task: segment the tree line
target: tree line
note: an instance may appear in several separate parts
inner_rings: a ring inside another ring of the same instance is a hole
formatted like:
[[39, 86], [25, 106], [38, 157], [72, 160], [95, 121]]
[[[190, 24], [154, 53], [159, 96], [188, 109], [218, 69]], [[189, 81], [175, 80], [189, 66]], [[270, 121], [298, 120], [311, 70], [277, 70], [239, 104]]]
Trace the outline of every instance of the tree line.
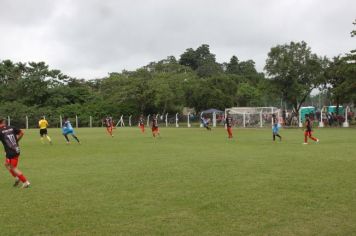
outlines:
[[[237, 56], [233, 55], [229, 62], [218, 63], [215, 56], [210, 50], [209, 45], [204, 44], [195, 49], [189, 48], [182, 53], [179, 58], [171, 56], [157, 62], [152, 62], [134, 71], [111, 72], [104, 78], [91, 80], [79, 79], [63, 74], [60, 70], [52, 69], [44, 62], [31, 62], [27, 63], [4, 60], [0, 61], [0, 98], [2, 102], [0, 106], [0, 114], [4, 116], [21, 117], [29, 116], [33, 119], [37, 119], [40, 115], [45, 114], [49, 117], [56, 117], [60, 115], [86, 117], [93, 116], [96, 121], [107, 115], [118, 117], [122, 114], [131, 114], [135, 116], [142, 114], [182, 112], [183, 107], [189, 107], [199, 111], [209, 108], [223, 109], [234, 106], [281, 106], [281, 102], [286, 106], [293, 109], [297, 112], [302, 105], [311, 98], [311, 90], [318, 88], [328, 95], [329, 101], [337, 105], [356, 103], [356, 51], [354, 50], [342, 56], [338, 56], [331, 59], [314, 54], [308, 44], [302, 41], [289, 43], [272, 47], [269, 52], [264, 69], [266, 73], [257, 72], [254, 60], [240, 61]], [[351, 31], [351, 37], [355, 36], [355, 31]]]

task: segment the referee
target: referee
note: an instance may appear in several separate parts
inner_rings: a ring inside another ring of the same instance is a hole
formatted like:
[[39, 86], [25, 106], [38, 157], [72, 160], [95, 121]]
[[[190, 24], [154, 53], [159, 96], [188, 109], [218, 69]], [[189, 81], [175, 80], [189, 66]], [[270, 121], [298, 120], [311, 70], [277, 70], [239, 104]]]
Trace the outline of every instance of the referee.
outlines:
[[49, 125], [47, 121], [44, 116], [39, 120], [39, 124], [40, 132], [41, 142], [44, 143], [44, 138], [45, 136], [51, 145], [52, 143], [51, 139], [48, 135], [47, 132], [47, 128]]

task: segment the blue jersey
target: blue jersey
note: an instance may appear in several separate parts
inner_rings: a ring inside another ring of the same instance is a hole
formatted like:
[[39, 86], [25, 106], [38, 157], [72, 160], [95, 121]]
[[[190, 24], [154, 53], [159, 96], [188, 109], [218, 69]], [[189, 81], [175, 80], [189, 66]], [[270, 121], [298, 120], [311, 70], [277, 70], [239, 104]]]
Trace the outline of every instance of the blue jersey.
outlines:
[[278, 124], [274, 124], [272, 128], [273, 133], [278, 133], [279, 131], [280, 126]]
[[64, 134], [73, 133], [73, 128], [69, 120], [68, 120], [64, 122], [62, 128], [63, 135]]
[[273, 123], [272, 129], [273, 133], [278, 133], [280, 128], [280, 124], [279, 124], [277, 119], [275, 118], [273, 118], [274, 125]]

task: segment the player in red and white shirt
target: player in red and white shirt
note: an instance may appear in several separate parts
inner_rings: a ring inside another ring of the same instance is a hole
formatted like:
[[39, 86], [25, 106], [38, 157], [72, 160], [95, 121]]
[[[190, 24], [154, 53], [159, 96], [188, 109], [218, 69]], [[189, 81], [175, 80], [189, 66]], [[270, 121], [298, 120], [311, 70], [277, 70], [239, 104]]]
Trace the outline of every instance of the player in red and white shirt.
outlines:
[[104, 119], [104, 123], [106, 127], [107, 131], [111, 137], [114, 137], [113, 132], [113, 130], [114, 126], [112, 117], [107, 117]]
[[306, 120], [305, 121], [304, 128], [305, 126], [304, 139], [304, 143], [302, 144], [308, 144], [308, 137], [314, 141], [319, 142], [319, 139], [316, 138], [312, 136], [312, 125], [310, 120], [309, 115], [305, 115]]
[[23, 184], [22, 187], [27, 189], [30, 185], [30, 183], [22, 173], [17, 167], [20, 154], [19, 141], [24, 135], [23, 131], [15, 127], [6, 125], [6, 120], [0, 117], [0, 139], [4, 147], [6, 155], [5, 167], [8, 169], [11, 174], [15, 179], [14, 187], [18, 186], [20, 180]]
[[152, 123], [151, 127], [152, 129], [152, 133], [153, 137], [155, 137], [160, 136], [158, 124], [157, 116], [154, 114], [152, 118]]
[[233, 138], [232, 131], [233, 122], [232, 118], [230, 114], [227, 114], [225, 121], [225, 122], [227, 129], [228, 134], [228, 138], [231, 139]]
[[142, 133], [144, 133], [145, 132], [144, 121], [143, 115], [141, 115], [139, 119], [139, 124], [138, 125], [140, 128]]

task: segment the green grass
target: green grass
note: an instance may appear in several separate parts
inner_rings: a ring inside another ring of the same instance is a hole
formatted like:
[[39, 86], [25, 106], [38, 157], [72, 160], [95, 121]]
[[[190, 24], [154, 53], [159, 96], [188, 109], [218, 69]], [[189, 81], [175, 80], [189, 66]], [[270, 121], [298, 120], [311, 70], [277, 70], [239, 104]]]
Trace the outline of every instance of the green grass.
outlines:
[[58, 129], [48, 129], [54, 141], [54, 146], [40, 144], [37, 130], [28, 130], [21, 142], [22, 153], [19, 167], [33, 184], [30, 189], [12, 188], [13, 179], [4, 168], [0, 169], [0, 235], [7, 235], [356, 235], [356, 129], [316, 129], [315, 134], [322, 142], [303, 145], [303, 131], [294, 129], [281, 131], [283, 142], [272, 143], [270, 129], [234, 129], [236, 140], [228, 141], [225, 129], [215, 129], [211, 132], [196, 128], [161, 128], [162, 138], [154, 140], [148, 131], [143, 136], [137, 128], [115, 129], [115, 138], [110, 138], [102, 128], [87, 129], [76, 129], [82, 145], [73, 142], [67, 146]]

